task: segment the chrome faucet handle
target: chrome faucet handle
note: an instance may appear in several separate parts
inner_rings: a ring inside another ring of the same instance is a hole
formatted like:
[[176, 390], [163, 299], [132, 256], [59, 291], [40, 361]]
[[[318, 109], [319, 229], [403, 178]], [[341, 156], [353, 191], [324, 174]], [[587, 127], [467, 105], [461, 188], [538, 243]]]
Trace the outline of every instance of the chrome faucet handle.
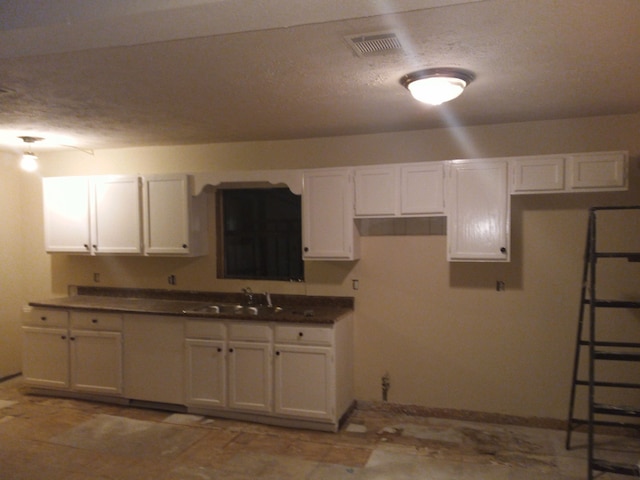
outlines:
[[271, 297], [269, 292], [264, 292], [265, 299], [266, 301], [267, 307], [273, 307]]
[[242, 289], [242, 292], [246, 295], [247, 299], [247, 306], [252, 306], [253, 304], [253, 293], [251, 288], [250, 287], [246, 287]]

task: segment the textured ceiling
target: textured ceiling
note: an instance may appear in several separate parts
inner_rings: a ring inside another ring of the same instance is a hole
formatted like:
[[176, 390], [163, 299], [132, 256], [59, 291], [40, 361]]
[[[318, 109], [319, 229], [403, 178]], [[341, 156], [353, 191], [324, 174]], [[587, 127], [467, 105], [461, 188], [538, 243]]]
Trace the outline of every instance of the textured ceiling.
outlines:
[[[37, 0], [8, 0], [0, 5], [0, 88], [7, 91], [0, 95], [0, 148], [20, 148], [19, 135], [46, 136], [43, 146], [65, 144], [87, 149], [135, 146], [288, 139], [488, 124], [640, 112], [640, 2], [636, 0], [562, 0], [407, 1], [251, 0], [129, 2], [112, 0], [104, 12], [88, 2], [60, 1], [44, 9]], [[438, 108], [416, 103], [398, 82], [402, 75], [415, 70], [439, 66], [460, 67], [473, 71], [477, 77], [459, 99]], [[357, 56], [344, 39], [349, 35], [394, 31], [404, 47], [399, 51], [368, 57]]]

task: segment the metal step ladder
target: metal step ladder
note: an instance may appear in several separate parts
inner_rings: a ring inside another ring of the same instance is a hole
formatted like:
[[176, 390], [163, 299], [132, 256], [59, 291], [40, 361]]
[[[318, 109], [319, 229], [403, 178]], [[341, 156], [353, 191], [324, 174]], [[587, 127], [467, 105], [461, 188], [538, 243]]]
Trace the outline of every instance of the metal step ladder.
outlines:
[[[637, 296], [632, 299], [604, 299], [599, 297], [596, 291], [611, 289], [605, 284], [607, 279], [597, 278], [596, 271], [599, 262], [615, 259], [631, 262], [640, 262], [640, 251], [600, 251], [597, 247], [597, 217], [617, 210], [623, 215], [635, 215], [640, 213], [640, 206], [622, 206], [618, 207], [595, 207], [590, 209], [583, 271], [577, 335], [566, 437], [566, 448], [570, 450], [573, 431], [582, 426], [587, 427], [588, 471], [588, 480], [592, 480], [596, 471], [640, 477], [640, 457], [628, 463], [604, 459], [600, 451], [596, 457], [596, 434], [603, 431], [602, 427], [616, 427], [640, 430], [640, 421], [633, 422], [633, 418], [640, 418], [640, 375], [637, 381], [617, 381], [614, 373], [620, 369], [604, 367], [606, 363], [619, 362], [618, 366], [632, 362], [640, 362], [640, 343], [628, 338], [610, 339], [605, 340], [598, 338], [603, 327], [612, 327], [618, 318], [616, 310], [640, 309], [640, 291], [636, 291]], [[576, 417], [576, 407], [578, 387], [585, 387], [587, 402], [587, 417]], [[627, 398], [637, 402], [637, 406], [612, 404], [601, 400], [600, 396], [607, 396], [607, 391], [616, 393], [616, 399]], [[639, 282], [640, 266], [629, 268], [630, 284]], [[632, 228], [632, 232], [618, 231], [618, 235], [635, 235], [640, 241], [640, 228]], [[637, 329], [640, 340], [640, 321]]]

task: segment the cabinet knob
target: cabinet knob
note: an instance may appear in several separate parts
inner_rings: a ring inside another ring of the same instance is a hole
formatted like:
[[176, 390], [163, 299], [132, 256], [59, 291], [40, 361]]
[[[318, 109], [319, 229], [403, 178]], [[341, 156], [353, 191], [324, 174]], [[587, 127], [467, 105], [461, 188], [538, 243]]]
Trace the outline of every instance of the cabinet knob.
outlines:
[[70, 337], [68, 338], [72, 341], [75, 341], [76, 339], [76, 337]]
[[90, 321], [94, 324], [97, 324], [98, 323], [98, 319], [96, 318], [95, 318]]
[[500, 252], [504, 254], [508, 253], [507, 252], [507, 249], [505, 247], [501, 247], [503, 248], [500, 248]]
[[234, 349], [233, 348], [229, 348], [229, 352], [232, 353], [233, 353]]
[[309, 250], [309, 248], [308, 247], [304, 247], [304, 252], [308, 252]]
[[85, 250], [89, 250], [89, 245], [87, 244], [82, 245], [84, 246]]
[[94, 244], [93, 247], [94, 250], [97, 250], [98, 248], [96, 244]]
[[61, 335], [61, 339], [65, 340], [67, 338], [66, 335]]
[[183, 249], [187, 249], [188, 248], [187, 244], [183, 244], [182, 247]]
[[276, 351], [276, 355], [279, 356], [280, 355], [280, 351]]
[[40, 318], [41, 321], [46, 321], [47, 319], [47, 317], [45, 316], [43, 316], [41, 317]]
[[303, 332], [299, 332], [298, 335], [299, 338], [302, 338], [304, 336]]
[[218, 347], [217, 350], [218, 352], [222, 352], [222, 348], [220, 347]]

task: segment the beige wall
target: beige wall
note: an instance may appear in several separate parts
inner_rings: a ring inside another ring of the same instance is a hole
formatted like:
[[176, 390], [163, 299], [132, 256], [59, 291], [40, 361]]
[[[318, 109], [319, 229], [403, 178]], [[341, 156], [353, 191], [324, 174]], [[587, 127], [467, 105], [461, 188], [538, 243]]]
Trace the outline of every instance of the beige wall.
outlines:
[[[605, 150], [629, 150], [631, 158], [631, 190], [623, 193], [522, 196], [512, 198], [512, 261], [508, 264], [451, 264], [446, 262], [446, 236], [368, 236], [361, 239], [362, 258], [356, 262], [306, 262], [306, 283], [249, 282], [254, 290], [315, 295], [353, 295], [356, 299], [355, 377], [358, 400], [381, 400], [380, 377], [388, 371], [391, 381], [390, 402], [518, 415], [560, 418], [566, 416], [588, 207], [593, 205], [640, 203], [640, 115], [632, 115], [386, 134], [291, 141], [101, 150], [91, 156], [78, 151], [42, 155], [41, 175], [187, 172], [335, 166]], [[176, 274], [179, 289], [238, 291], [246, 282], [215, 279], [215, 255], [195, 259], [50, 256], [43, 254], [40, 177], [22, 174], [22, 204], [12, 203], [23, 212], [21, 225], [15, 218], [13, 228], [24, 231], [24, 253], [20, 259], [26, 276], [16, 297], [24, 300], [64, 294], [68, 284], [92, 284], [92, 273], [99, 272], [104, 286], [167, 288], [167, 275]], [[506, 291], [499, 293], [494, 289], [497, 279], [506, 282]], [[0, 292], [3, 303], [15, 310], [6, 291]], [[4, 267], [13, 260], [3, 256], [3, 281], [9, 280]], [[358, 278], [361, 289], [353, 292], [350, 280]], [[2, 176], [3, 183], [16, 183]], [[2, 237], [3, 246], [11, 241]]]
[[15, 313], [20, 311], [22, 278], [24, 272], [21, 262], [23, 245], [22, 241], [21, 208], [21, 192], [20, 183], [21, 173], [13, 156], [0, 152], [0, 167], [2, 171], [0, 178], [0, 217], [1, 221], [0, 236], [0, 365], [0, 379], [20, 371], [19, 316]]

